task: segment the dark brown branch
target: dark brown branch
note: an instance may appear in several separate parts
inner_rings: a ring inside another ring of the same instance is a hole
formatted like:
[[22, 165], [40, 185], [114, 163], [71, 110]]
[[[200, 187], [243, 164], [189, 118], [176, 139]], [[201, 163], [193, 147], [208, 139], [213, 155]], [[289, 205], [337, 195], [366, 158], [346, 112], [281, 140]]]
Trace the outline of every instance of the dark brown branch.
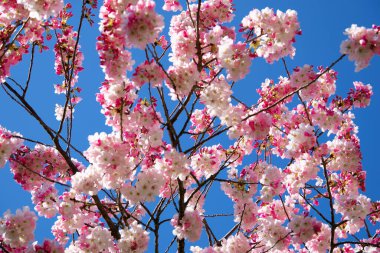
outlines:
[[24, 87], [23, 91], [22, 97], [26, 97], [25, 96], [29, 87], [29, 85], [31, 78], [32, 71], [33, 67], [34, 59], [35, 48], [36, 44], [34, 44], [32, 45], [31, 58], [29, 67], [28, 76], [26, 81], [25, 88]]
[[92, 197], [99, 211], [109, 227], [111, 232], [111, 234], [115, 239], [119, 240], [120, 238], [120, 234], [117, 227], [113, 222], [109, 216], [107, 212], [104, 208], [104, 207], [99, 198], [97, 195], [93, 195]]

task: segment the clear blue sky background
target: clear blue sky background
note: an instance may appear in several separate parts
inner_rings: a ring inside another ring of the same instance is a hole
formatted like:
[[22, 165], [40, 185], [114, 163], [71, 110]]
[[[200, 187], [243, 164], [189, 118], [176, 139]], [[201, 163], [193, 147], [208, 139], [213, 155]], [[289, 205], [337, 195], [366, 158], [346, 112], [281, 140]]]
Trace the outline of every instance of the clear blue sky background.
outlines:
[[[307, 64], [317, 66], [321, 65], [326, 66], [339, 57], [339, 45], [346, 37], [342, 32], [354, 22], [360, 26], [370, 27], [373, 23], [380, 25], [380, 1], [357, 1], [353, 0], [345, 1], [295, 1], [253, 1], [241, 0], [235, 1], [236, 9], [236, 15], [233, 24], [238, 31], [238, 25], [243, 17], [247, 15], [251, 9], [256, 8], [261, 9], [267, 6], [284, 11], [289, 8], [297, 11], [303, 34], [297, 37], [295, 59], [286, 59], [290, 69]], [[363, 167], [367, 172], [367, 195], [374, 200], [380, 199], [378, 184], [380, 177], [377, 158], [380, 140], [379, 128], [380, 88], [380, 57], [374, 57], [369, 67], [357, 73], [354, 72], [354, 64], [346, 58], [334, 68], [338, 72], [337, 91], [343, 97], [352, 86], [352, 81], [360, 81], [372, 84], [374, 92], [373, 99], [369, 108], [354, 111], [361, 141], [363, 157]], [[83, 90], [82, 95], [84, 99], [76, 109], [75, 114], [73, 143], [81, 150], [86, 150], [88, 146], [87, 135], [103, 131], [110, 132], [110, 128], [104, 126], [104, 118], [100, 113], [100, 105], [94, 100], [104, 76], [99, 66], [99, 61], [95, 46], [98, 31], [97, 27], [90, 28], [86, 23], [82, 36], [81, 43], [85, 58], [84, 65], [85, 70], [81, 73], [78, 84]], [[30, 102], [50, 125], [58, 127], [58, 123], [54, 116], [55, 103], [63, 103], [63, 96], [53, 95], [53, 84], [61, 83], [62, 79], [54, 75], [54, 56], [50, 53], [37, 54], [35, 60], [35, 69], [33, 73], [30, 91], [28, 98]], [[0, 124], [10, 130], [20, 132], [26, 137], [48, 142], [48, 137], [36, 122], [7, 98], [3, 91], [0, 91]], [[250, 73], [246, 79], [238, 82], [233, 94], [248, 104], [254, 104], [257, 100], [256, 90], [266, 78], [276, 79], [281, 75], [287, 75], [280, 61], [271, 65], [267, 64], [261, 59], [255, 59], [252, 65]], [[24, 191], [14, 182], [7, 166], [0, 170], [0, 215], [9, 208], [13, 212], [24, 205], [31, 205], [30, 194]], [[37, 240], [41, 241], [46, 237], [52, 238], [50, 231], [52, 222], [40, 217], [37, 230]], [[12, 77], [22, 83], [26, 80], [29, 57], [25, 57], [24, 63], [12, 71]], [[208, 200], [205, 207], [216, 210], [229, 205], [227, 213], [232, 211], [232, 203], [222, 196], [217, 202]], [[141, 61], [142, 52], [133, 52], [137, 63]], [[166, 31], [167, 33], [170, 20], [170, 16], [165, 13]], [[158, 1], [157, 10], [162, 13], [162, 1]], [[218, 224], [222, 227], [229, 227], [232, 223]], [[223, 235], [228, 228], [219, 233]], [[218, 185], [215, 189], [219, 191]]]

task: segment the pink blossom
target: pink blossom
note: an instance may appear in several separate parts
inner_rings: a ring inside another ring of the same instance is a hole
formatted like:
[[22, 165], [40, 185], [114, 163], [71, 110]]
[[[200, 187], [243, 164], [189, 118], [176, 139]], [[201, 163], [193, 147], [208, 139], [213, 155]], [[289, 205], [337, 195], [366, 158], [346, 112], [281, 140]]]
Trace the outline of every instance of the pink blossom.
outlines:
[[374, 26], [371, 28], [359, 27], [355, 24], [352, 24], [351, 27], [345, 30], [344, 34], [348, 36], [348, 39], [342, 42], [340, 48], [341, 53], [348, 54], [348, 56], [351, 61], [355, 61], [355, 71], [359, 71], [368, 66], [371, 59], [375, 54], [380, 54], [380, 41], [379, 30]]
[[186, 210], [184, 216], [181, 220], [178, 220], [178, 214], [177, 214], [173, 217], [171, 221], [171, 225], [174, 227], [173, 234], [177, 236], [177, 237], [181, 239], [184, 238], [192, 242], [199, 240], [201, 234], [202, 228], [202, 219], [197, 210]]
[[169, 94], [172, 100], [176, 100], [181, 99], [189, 95], [192, 89], [197, 83], [200, 79], [200, 75], [195, 64], [192, 61], [186, 64], [185, 63], [179, 66], [173, 66], [169, 67], [168, 71], [169, 77], [164, 81], [170, 90]]
[[361, 194], [355, 197], [351, 196], [337, 194], [335, 197], [334, 208], [337, 212], [343, 215], [342, 220], [346, 219], [348, 220], [346, 229], [350, 234], [354, 234], [358, 232], [360, 228], [364, 226], [364, 220], [366, 215], [370, 213], [371, 203], [370, 199], [365, 196]]
[[35, 18], [40, 20], [49, 18], [49, 16], [57, 16], [59, 13], [63, 8], [63, 0], [37, 0], [33, 1], [17, 0], [18, 4], [23, 4], [25, 8], [26, 9], [30, 11], [30, 16], [31, 18]]
[[191, 157], [191, 165], [194, 170], [196, 174], [199, 178], [203, 176], [205, 176], [205, 178], [208, 178], [219, 170], [222, 163], [226, 158], [225, 152], [222, 146], [220, 145], [214, 145], [214, 146], [202, 148], [199, 152]]
[[[135, 173], [133, 170], [136, 161], [133, 156], [130, 144], [121, 140], [120, 137], [113, 134], [102, 133], [96, 133], [89, 137], [90, 147], [83, 153], [89, 160], [92, 163], [91, 170], [88, 169], [83, 171], [84, 175], [92, 172], [98, 175], [103, 175], [97, 180], [92, 181], [95, 185], [99, 183], [102, 187], [109, 189], [119, 187], [125, 182], [123, 181], [132, 179]], [[83, 181], [85, 182], [91, 182], [90, 181]]]
[[304, 152], [308, 152], [316, 143], [316, 138], [314, 133], [314, 129], [312, 126], [301, 123], [296, 129], [292, 129], [289, 133], [288, 138], [289, 141], [287, 146], [286, 147], [291, 155], [298, 155]]
[[330, 245], [331, 235], [331, 230], [329, 226], [325, 224], [322, 224], [322, 225], [319, 232], [310, 240], [308, 240], [305, 244], [308, 248], [310, 250], [314, 252], [323, 252], [329, 249]]
[[162, 81], [165, 79], [165, 75], [162, 69], [152, 60], [151, 62], [146, 61], [142, 64], [137, 67], [136, 67], [135, 71], [133, 75], [132, 81], [135, 82], [137, 87], [141, 86], [145, 83], [149, 83], [153, 85], [154, 86], [161, 86]]
[[28, 249], [27, 253], [43, 252], [62, 253], [64, 252], [64, 250], [63, 246], [60, 245], [55, 242], [56, 241], [46, 239], [46, 240], [43, 241], [42, 245], [38, 245], [37, 242], [34, 242], [32, 246]]
[[233, 40], [228, 37], [224, 37], [220, 42], [218, 49], [218, 57], [221, 62], [221, 66], [226, 68], [228, 73], [227, 78], [235, 81], [239, 80], [243, 78], [248, 74], [251, 63], [251, 60], [249, 56], [248, 50], [245, 43], [239, 42], [237, 44], [233, 44]]
[[131, 252], [136, 253], [140, 253], [145, 252], [148, 246], [149, 238], [149, 233], [144, 230], [142, 226], [137, 224], [136, 220], [129, 225], [129, 228], [124, 228], [124, 229], [120, 231], [121, 237], [119, 241], [117, 246], [121, 253], [129, 253]]
[[121, 189], [121, 193], [122, 193], [124, 197], [132, 203], [137, 203], [146, 201], [151, 202], [149, 201], [154, 201], [156, 197], [160, 194], [160, 191], [163, 186], [165, 182], [165, 176], [161, 172], [161, 171], [156, 168], [152, 168], [139, 172], [137, 177], [137, 181], [134, 186], [128, 184], [124, 185]]
[[353, 102], [353, 106], [356, 107], [363, 108], [369, 106], [370, 102], [370, 100], [373, 94], [372, 87], [370, 84], [365, 85], [361, 82], [354, 82], [355, 91], [353, 90], [350, 91], [349, 96], [352, 98]]
[[243, 233], [238, 233], [240, 234], [237, 234], [228, 238], [227, 240], [223, 240], [222, 243], [221, 252], [225, 253], [232, 252], [246, 252], [250, 250], [252, 248], [251, 247], [248, 241], [244, 236]]
[[291, 229], [294, 234], [293, 239], [294, 242], [301, 243], [305, 243], [311, 239], [312, 239], [314, 235], [318, 234], [321, 230], [322, 223], [317, 221], [316, 218], [299, 216], [300, 215], [293, 215], [290, 222], [289, 223], [288, 227]]
[[130, 5], [127, 10], [124, 17], [124, 30], [126, 34], [125, 40], [127, 45], [137, 47], [143, 50], [148, 43], [153, 43], [160, 33], [164, 27], [163, 18], [162, 16], [157, 14], [154, 9], [155, 7], [155, 2], [148, 0], [139, 0], [136, 5]]
[[58, 200], [57, 191], [53, 185], [44, 184], [39, 187], [33, 187], [35, 188], [31, 191], [32, 197], [32, 202], [36, 205], [35, 208], [39, 215], [47, 218], [51, 218], [55, 216], [58, 210], [58, 206], [57, 204]]
[[0, 126], [0, 168], [4, 167], [5, 164], [11, 155], [13, 153], [23, 144], [23, 140], [22, 139], [13, 137], [13, 135], [23, 137], [18, 133], [12, 133], [10, 132], [6, 129]]
[[242, 201], [239, 201], [234, 204], [234, 222], [239, 223], [241, 224], [241, 228], [244, 230], [248, 230], [248, 231], [254, 227], [257, 221], [257, 215], [258, 207], [256, 203], [254, 203], [251, 199], [246, 202]]
[[247, 121], [252, 133], [251, 135], [254, 140], [264, 139], [268, 134], [271, 126], [272, 126], [272, 118], [269, 113], [263, 112], [262, 112], [253, 117], [252, 117], [248, 120]]
[[52, 232], [56, 240], [62, 245], [66, 244], [69, 239], [69, 235], [74, 233], [84, 227], [90, 226], [95, 227], [99, 222], [99, 218], [100, 214], [96, 212], [97, 209], [93, 206], [89, 207], [88, 211], [83, 211], [84, 203], [89, 203], [88, 197], [84, 196], [85, 195], [76, 194], [71, 191], [65, 193], [60, 197], [62, 202], [60, 204], [59, 211], [61, 215], [57, 217], [56, 221], [52, 227]]
[[178, 152], [174, 149], [170, 147], [169, 147], [167, 151], [165, 151], [164, 155], [161, 159], [157, 159], [155, 165], [156, 169], [164, 171], [166, 175], [173, 179], [177, 179], [178, 178], [181, 180], [185, 180], [189, 173], [190, 173], [189, 166], [189, 162], [184, 154]]
[[17, 209], [16, 214], [12, 215], [9, 210], [5, 212], [3, 218], [0, 218], [0, 236], [3, 242], [13, 248], [26, 248], [28, 244], [34, 239], [34, 232], [36, 225], [37, 218], [35, 214], [28, 209], [30, 208], [25, 206], [22, 210]]
[[303, 188], [308, 181], [316, 178], [319, 170], [315, 158], [306, 153], [295, 159], [295, 162], [290, 165], [284, 172], [286, 173], [285, 180], [287, 189], [290, 194], [297, 194], [300, 188]]
[[345, 139], [334, 138], [334, 140], [327, 142], [328, 147], [331, 153], [330, 158], [331, 156], [331, 161], [328, 163], [327, 168], [333, 171], [337, 170], [355, 172], [361, 170], [362, 166], [361, 161], [361, 156], [360, 147], [355, 143], [351, 141], [343, 140]]
[[273, 198], [275, 195], [282, 194], [284, 190], [284, 187], [282, 183], [283, 177], [281, 170], [274, 166], [269, 164], [263, 164], [264, 167], [265, 165], [264, 173], [261, 178], [260, 182], [263, 186], [260, 192], [261, 196], [261, 199], [266, 202], [269, 202], [271, 198]]
[[[40, 187], [44, 181], [44, 177], [63, 183], [66, 183], [69, 179], [73, 172], [61, 155], [58, 152], [55, 148], [43, 146], [44, 145], [37, 144], [34, 150], [24, 147], [19, 149], [10, 160], [11, 171], [14, 175], [14, 179], [27, 191], [31, 191], [35, 186]], [[83, 165], [74, 159], [72, 161], [79, 171], [83, 169]]]
[[217, 116], [221, 117], [230, 111], [229, 108], [232, 92], [230, 87], [222, 74], [220, 77], [214, 80], [207, 86], [205, 86], [201, 92], [201, 102], [205, 104], [207, 109], [208, 114], [212, 116]]
[[256, 9], [252, 10], [242, 21], [242, 30], [253, 30], [256, 36], [247, 38], [252, 40], [252, 45], [255, 49], [255, 51], [259, 57], [263, 57], [268, 63], [270, 63], [288, 55], [292, 58], [295, 54], [295, 48], [292, 46], [295, 41], [295, 36], [300, 33], [300, 27], [297, 18], [297, 13], [293, 10], [288, 10], [284, 13], [279, 10], [275, 13], [272, 9], [268, 8], [260, 10]]
[[258, 230], [258, 240], [260, 241], [262, 240], [265, 247], [264, 249], [272, 249], [280, 251], [280, 252], [286, 250], [289, 246], [291, 242], [289, 234], [290, 230], [289, 228], [282, 226], [283, 221], [266, 218], [261, 218], [258, 220], [261, 229]]
[[180, 4], [178, 0], [165, 0], [165, 3], [163, 7], [163, 10], [168, 11], [175, 11], [182, 10], [182, 6]]
[[73, 114], [75, 111], [75, 109], [70, 107], [71, 106], [66, 107], [66, 111], [64, 106], [56, 104], [55, 108], [55, 112], [56, 120], [61, 121], [65, 116], [65, 119], [69, 119], [74, 118], [73, 115]]
[[80, 236], [79, 235], [78, 241], [72, 242], [70, 246], [64, 251], [69, 253], [82, 252], [97, 252], [112, 253], [116, 252], [111, 234], [109, 230], [99, 226], [92, 228], [83, 227], [79, 232]]
[[211, 116], [207, 113], [207, 109], [205, 108], [202, 110], [196, 109], [191, 116], [190, 120], [192, 124], [191, 128], [189, 132], [194, 134], [195, 135], [191, 137], [195, 139], [199, 138], [198, 137], [198, 134], [202, 133], [207, 130], [207, 133], [210, 134], [214, 131], [212, 129], [213, 125], [211, 120]]

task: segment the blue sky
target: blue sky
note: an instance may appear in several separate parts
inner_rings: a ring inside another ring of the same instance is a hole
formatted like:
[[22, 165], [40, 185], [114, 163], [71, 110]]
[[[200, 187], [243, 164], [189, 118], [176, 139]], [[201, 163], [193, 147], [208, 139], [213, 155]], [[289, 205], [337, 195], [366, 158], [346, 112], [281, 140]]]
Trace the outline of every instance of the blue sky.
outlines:
[[[256, 8], [261, 9], [267, 6], [284, 11], [289, 8], [297, 11], [303, 34], [295, 39], [296, 55], [293, 60], [286, 59], [290, 69], [307, 64], [317, 66], [321, 65], [326, 66], [339, 57], [339, 45], [346, 37], [343, 33], [344, 29], [350, 27], [353, 23], [363, 26], [369, 27], [373, 24], [380, 24], [380, 1], [330, 1], [323, 0], [315, 1], [276, 1], [241, 1], [235, 1], [236, 9], [236, 15], [232, 24], [238, 29], [238, 25], [243, 17], [247, 15], [251, 9]], [[380, 199], [380, 193], [377, 185], [380, 178], [377, 158], [380, 140], [379, 128], [380, 88], [380, 57], [374, 57], [371, 62], [369, 67], [359, 72], [354, 72], [354, 63], [345, 58], [334, 68], [338, 73], [337, 90], [338, 94], [344, 96], [352, 86], [352, 81], [360, 81], [372, 84], [374, 93], [370, 107], [354, 111], [361, 141], [363, 157], [363, 167], [367, 172], [367, 195], [374, 200]], [[95, 44], [98, 31], [96, 26], [91, 28], [85, 24], [81, 44], [85, 59], [84, 64], [85, 70], [81, 73], [78, 84], [83, 90], [82, 94], [83, 100], [78, 106], [74, 115], [74, 135], [73, 142], [79, 149], [84, 150], [88, 148], [87, 135], [103, 131], [110, 132], [110, 128], [104, 126], [104, 118], [100, 113], [100, 105], [94, 100], [104, 76], [99, 66], [99, 60], [95, 48]], [[56, 103], [63, 103], [63, 96], [58, 96], [54, 94], [53, 84], [61, 82], [61, 78], [54, 75], [54, 56], [50, 53], [37, 54], [35, 60], [36, 66], [32, 76], [30, 92], [28, 99], [41, 115], [53, 126], [59, 126], [54, 116], [54, 107]], [[48, 137], [35, 121], [7, 98], [3, 91], [0, 91], [0, 124], [10, 130], [20, 132], [26, 137], [48, 142]], [[251, 67], [250, 73], [244, 80], [238, 81], [238, 89], [234, 89], [234, 95], [248, 104], [254, 104], [257, 100], [256, 90], [266, 78], [277, 80], [280, 75], [287, 75], [280, 61], [271, 65], [267, 64], [261, 59], [255, 59]], [[24, 205], [31, 205], [30, 194], [24, 191], [14, 182], [7, 166], [0, 170], [0, 215], [9, 208], [13, 212]], [[46, 237], [53, 237], [50, 233], [50, 221], [40, 218], [36, 234], [39, 241]], [[13, 69], [12, 76], [21, 82], [26, 79], [29, 55], [21, 65]], [[132, 51], [137, 63], [141, 61], [142, 51]], [[168, 28], [171, 13], [165, 13], [166, 33]], [[221, 197], [223, 205], [232, 207], [231, 203], [226, 198]], [[162, 1], [158, 1], [157, 10], [161, 12]], [[215, 208], [215, 202], [211, 201], [208, 207]], [[72, 24], [77, 25], [77, 21]]]

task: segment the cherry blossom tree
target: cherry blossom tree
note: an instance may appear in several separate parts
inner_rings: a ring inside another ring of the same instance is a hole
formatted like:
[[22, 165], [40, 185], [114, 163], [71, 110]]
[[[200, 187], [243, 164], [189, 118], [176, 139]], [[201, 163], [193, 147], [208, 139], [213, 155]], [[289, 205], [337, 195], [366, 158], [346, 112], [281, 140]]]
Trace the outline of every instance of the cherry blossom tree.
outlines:
[[[252, 9], [241, 21], [238, 32], [228, 24], [233, 20], [235, 10], [232, 0], [167, 0], [163, 2], [150, 0], [106, 0], [102, 3], [92, 0], [65, 2], [61, 0], [9, 0], [0, 2], [0, 77], [2, 90], [36, 121], [50, 138], [49, 142], [29, 138], [0, 126], [0, 167], [8, 162], [15, 181], [31, 194], [34, 210], [24, 206], [15, 213], [7, 212], [0, 218], [0, 252], [146, 252], [167, 251], [203, 253], [237, 252], [380, 252], [380, 230], [376, 229], [380, 216], [380, 203], [364, 195], [366, 174], [362, 167], [362, 158], [357, 128], [352, 109], [368, 107], [373, 93], [371, 85], [355, 81], [345, 97], [336, 95], [337, 73], [333, 67], [346, 58], [354, 62], [357, 72], [367, 67], [372, 57], [380, 54], [380, 27], [375, 25], [369, 28], [353, 25], [344, 31], [348, 38], [340, 46], [340, 57], [320, 68], [305, 65], [290, 69], [287, 63], [295, 54], [295, 39], [302, 34], [295, 10]], [[109, 132], [97, 132], [88, 137], [88, 148], [83, 151], [74, 146], [73, 134], [75, 109], [81, 106], [81, 91], [77, 81], [83, 69], [84, 56], [81, 47], [83, 29], [100, 29], [96, 44], [104, 79], [96, 98], [101, 106]], [[55, 94], [61, 94], [64, 102], [55, 106], [56, 124], [51, 124], [38, 113], [39, 107], [29, 102], [30, 78], [35, 68], [34, 55], [47, 53], [51, 49], [55, 52], [55, 73], [63, 82], [54, 86]], [[284, 66], [284, 75], [275, 80], [266, 79], [257, 90], [260, 99], [253, 104], [246, 104], [233, 94], [250, 70], [251, 63], [261, 57], [269, 64], [278, 62]], [[233, 213], [210, 214], [205, 207], [212, 190], [230, 197]], [[33, 241], [38, 216], [56, 220], [51, 230], [55, 240]], [[30, 54], [27, 80], [23, 83], [11, 74], [10, 69], [24, 60]], [[221, 228], [210, 225], [210, 219], [229, 218], [233, 224], [221, 238], [215, 231]], [[163, 31], [165, 25], [163, 17], [157, 11], [160, 7], [171, 15], [168, 36]], [[132, 53], [137, 50], [144, 52], [146, 60], [136, 66]], [[96, 26], [93, 20], [98, 7], [101, 22]], [[227, 137], [231, 144], [225, 145], [221, 140]], [[81, 11], [74, 16], [73, 8]]]

